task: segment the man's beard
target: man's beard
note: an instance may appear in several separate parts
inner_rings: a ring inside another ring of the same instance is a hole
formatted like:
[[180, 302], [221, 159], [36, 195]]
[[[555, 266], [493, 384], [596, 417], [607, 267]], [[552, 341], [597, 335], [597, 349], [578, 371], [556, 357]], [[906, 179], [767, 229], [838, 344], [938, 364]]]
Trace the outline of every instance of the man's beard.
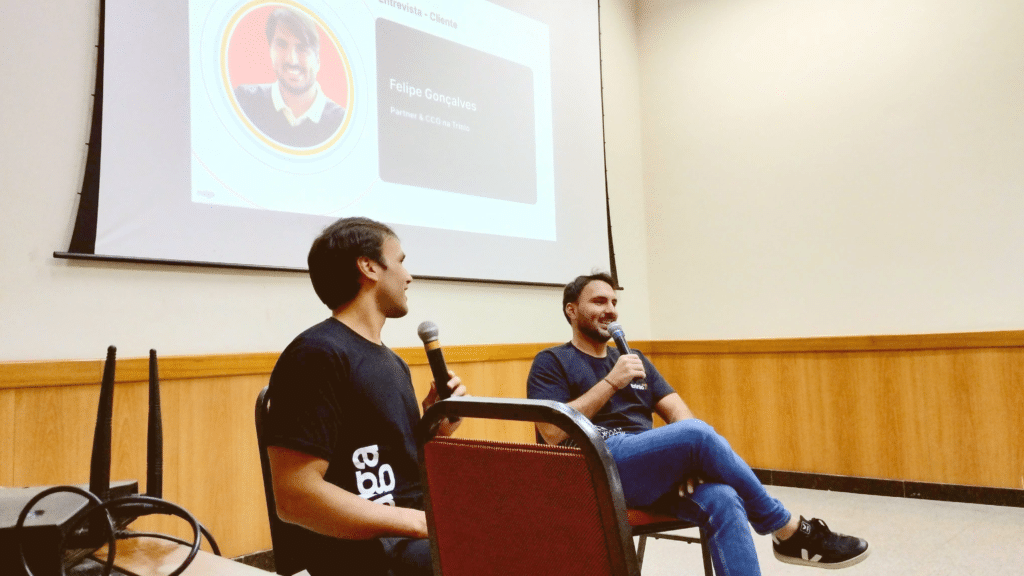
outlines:
[[386, 318], [400, 318], [406, 316], [409, 310], [407, 301], [402, 303], [395, 298], [386, 297], [384, 300], [378, 300], [381, 310]]
[[611, 336], [606, 329], [602, 331], [596, 322], [595, 323], [580, 327], [580, 332], [586, 336], [589, 339], [595, 342], [605, 342], [609, 340]]

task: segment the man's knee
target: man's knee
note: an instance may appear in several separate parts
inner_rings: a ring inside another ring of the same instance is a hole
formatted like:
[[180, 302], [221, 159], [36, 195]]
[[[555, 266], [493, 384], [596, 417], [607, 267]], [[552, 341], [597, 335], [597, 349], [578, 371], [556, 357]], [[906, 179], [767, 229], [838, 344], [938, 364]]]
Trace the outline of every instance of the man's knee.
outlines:
[[726, 439], [722, 436], [709, 424], [701, 420], [695, 419], [682, 420], [671, 425], [674, 426], [680, 426], [682, 434], [685, 434], [693, 445], [711, 447], [712, 449], [731, 450], [731, 447]]
[[734, 488], [725, 484], [711, 483], [706, 483], [699, 486], [692, 497], [711, 518], [738, 515], [746, 522], [746, 513], [742, 500]]
[[709, 440], [713, 440], [720, 438], [712, 426], [701, 420], [695, 419], [688, 419], [686, 420], [678, 421], [669, 425], [678, 441], [684, 442], [693, 445], [699, 445]]

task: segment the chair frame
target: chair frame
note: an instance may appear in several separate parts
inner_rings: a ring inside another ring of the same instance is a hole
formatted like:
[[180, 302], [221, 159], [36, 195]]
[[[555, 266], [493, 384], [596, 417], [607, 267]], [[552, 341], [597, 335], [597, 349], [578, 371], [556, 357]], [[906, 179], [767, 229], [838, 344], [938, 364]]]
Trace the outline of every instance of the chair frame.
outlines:
[[276, 509], [276, 500], [274, 496], [272, 477], [265, 435], [266, 420], [270, 403], [269, 386], [265, 386], [257, 396], [255, 407], [255, 425], [260, 457], [262, 474], [266, 500], [274, 558], [275, 572], [282, 576], [289, 576], [296, 573], [305, 568], [299, 559], [290, 557], [284, 550], [282, 544], [285, 539], [284, 532], [288, 529], [286, 524], [278, 515]]
[[[606, 539], [610, 562], [615, 573], [639, 576], [647, 536], [701, 544], [706, 576], [713, 576], [706, 539], [702, 528], [700, 538], [660, 534], [665, 531], [694, 527], [695, 524], [658, 515], [653, 520], [636, 526], [630, 524], [617, 467], [602, 437], [594, 425], [578, 411], [563, 403], [541, 400], [474, 397], [453, 397], [436, 403], [427, 410], [416, 429], [420, 468], [435, 576], [442, 574], [425, 460], [424, 446], [434, 438], [442, 421], [446, 418], [476, 418], [554, 424], [566, 432], [582, 452], [595, 484], [595, 491], [603, 496], [598, 503], [601, 516], [612, 520], [606, 523]], [[640, 536], [638, 551], [633, 548], [632, 536]]]
[[[639, 536], [636, 552], [640, 568], [642, 568], [648, 538], [669, 540], [691, 544], [699, 544], [701, 547], [705, 576], [714, 576], [713, 566], [704, 528], [693, 523], [665, 516], [661, 514], [641, 510], [641, 512], [654, 516], [650, 521], [632, 524], [633, 536]], [[669, 534], [667, 532], [694, 527], [698, 527], [700, 536], [698, 537]]]

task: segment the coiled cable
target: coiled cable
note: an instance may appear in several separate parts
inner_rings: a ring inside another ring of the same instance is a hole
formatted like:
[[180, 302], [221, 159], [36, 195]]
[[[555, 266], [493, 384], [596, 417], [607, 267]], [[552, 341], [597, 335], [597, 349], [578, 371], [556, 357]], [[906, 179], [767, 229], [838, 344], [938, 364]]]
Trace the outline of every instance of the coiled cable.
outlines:
[[[71, 492], [82, 496], [89, 500], [90, 505], [62, 534], [58, 549], [59, 555], [64, 553], [67, 535], [72, 533], [84, 522], [101, 512], [106, 516], [108, 532], [107, 536], [108, 552], [104, 566], [102, 576], [110, 576], [113, 569], [116, 555], [116, 540], [146, 536], [156, 537], [191, 547], [189, 553], [183, 562], [167, 576], [179, 576], [194, 560], [199, 551], [203, 536], [207, 538], [214, 553], [220, 556], [220, 550], [211, 533], [190, 513], [182, 507], [162, 499], [144, 495], [127, 496], [103, 502], [99, 497], [87, 490], [74, 486], [58, 486], [45, 489], [29, 500], [20, 513], [15, 528], [15, 532], [21, 564], [26, 576], [34, 576], [28, 564], [24, 551], [22, 532], [26, 520], [33, 507], [46, 497], [61, 492]], [[190, 543], [172, 536], [153, 533], [138, 533], [119, 531], [115, 529], [114, 515], [121, 515], [138, 517], [157, 514], [176, 516], [189, 524], [193, 533], [193, 541]]]

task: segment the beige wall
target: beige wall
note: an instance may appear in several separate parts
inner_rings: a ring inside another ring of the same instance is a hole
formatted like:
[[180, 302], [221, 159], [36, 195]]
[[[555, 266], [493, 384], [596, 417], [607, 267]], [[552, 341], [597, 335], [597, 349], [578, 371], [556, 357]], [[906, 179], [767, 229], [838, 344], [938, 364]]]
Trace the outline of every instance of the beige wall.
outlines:
[[[98, 0], [37, 2], [0, 0], [3, 86], [0, 95], [0, 188], [4, 208], [0, 217], [0, 316], [3, 328], [0, 360], [23, 360], [102, 357], [107, 344], [116, 344], [124, 356], [144, 356], [152, 346], [164, 354], [240, 353], [281, 350], [296, 333], [327, 315], [310, 288], [307, 275], [111, 264], [89, 264], [52, 259], [52, 252], [67, 250], [74, 222], [90, 125], [98, 15]], [[638, 63], [632, 3], [620, 0], [605, 3], [602, 16], [605, 79], [627, 78], [606, 84], [608, 175], [621, 281], [627, 288], [621, 299], [630, 306], [630, 331], [638, 337], [648, 337], [645, 215], [640, 158]], [[423, 281], [410, 287], [411, 315], [388, 325], [383, 336], [391, 346], [416, 346], [415, 326], [430, 318], [442, 327], [442, 339], [447, 345], [567, 340], [569, 332], [559, 312], [560, 289]], [[40, 30], [48, 31], [40, 42]]]
[[1001, 0], [733, 0], [640, 0], [639, 5], [644, 184], [647, 195], [649, 277], [653, 335], [660, 339], [734, 338], [950, 332], [1016, 329], [1024, 326], [1024, 225], [1024, 105], [1024, 3]]
[[[733, 338], [1006, 330], [1024, 327], [1024, 259], [1018, 247], [1024, 243], [1024, 162], [1024, 109], [1019, 104], [1024, 82], [1024, 4], [1003, 1], [899, 0], [858, 2], [782, 0], [719, 2], [664, 0], [609, 0], [601, 8], [608, 179], [620, 278], [622, 319], [632, 338], [674, 339]], [[0, 308], [4, 329], [0, 360], [98, 358], [109, 342], [137, 357], [153, 346], [166, 355], [279, 351], [296, 332], [324, 316], [305, 275], [68, 262], [51, 258], [52, 251], [66, 249], [73, 224], [90, 122], [98, 1], [34, 3], [0, 0], [4, 53], [0, 104], [0, 191], [5, 207], [0, 228]], [[411, 316], [389, 324], [384, 335], [392, 346], [416, 345], [415, 325], [428, 318], [440, 323], [447, 345], [565, 340], [557, 289], [423, 281], [411, 287]], [[55, 30], [43, 44], [34, 35], [38, 29]]]

